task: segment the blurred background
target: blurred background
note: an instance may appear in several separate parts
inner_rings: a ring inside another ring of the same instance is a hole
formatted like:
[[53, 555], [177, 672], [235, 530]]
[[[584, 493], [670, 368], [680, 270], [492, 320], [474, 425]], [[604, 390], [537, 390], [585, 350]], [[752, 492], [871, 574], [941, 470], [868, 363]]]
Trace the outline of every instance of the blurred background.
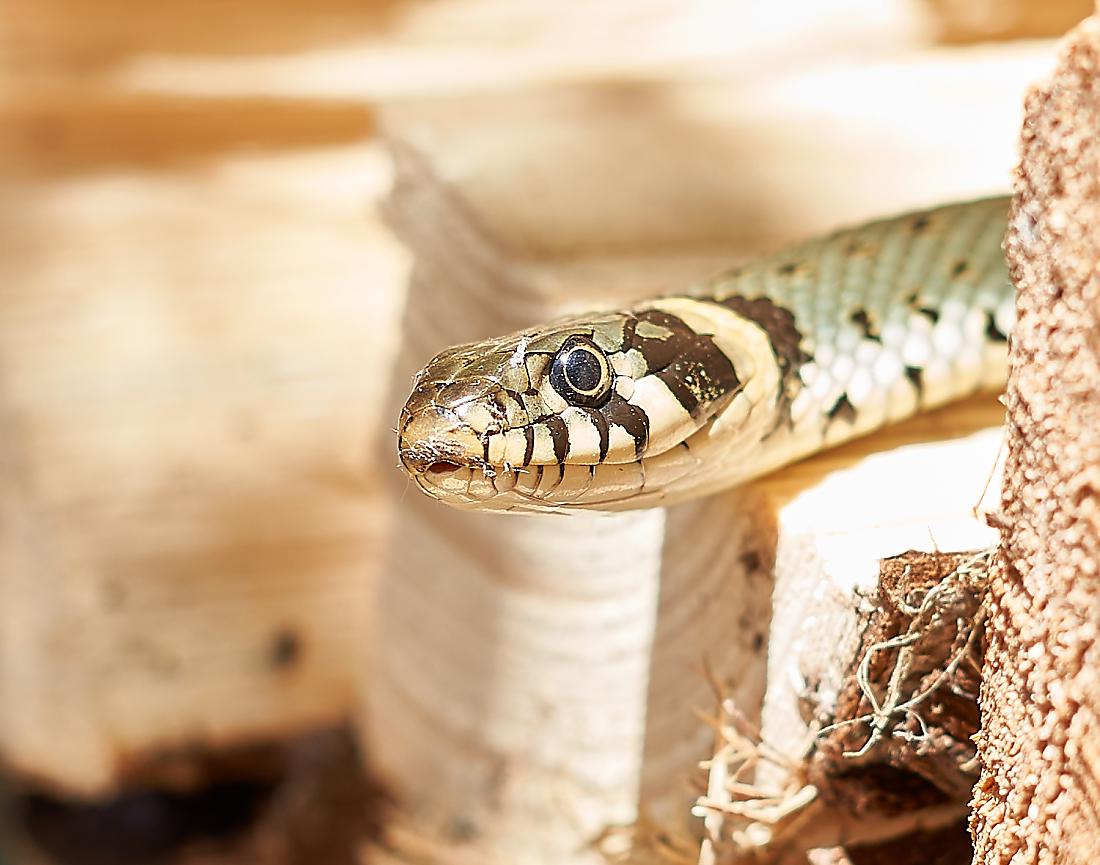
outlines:
[[0, 727], [7, 861], [25, 863], [339, 863], [403, 860], [377, 839], [395, 806], [374, 781], [356, 717], [371, 696], [364, 655], [388, 517], [402, 486], [390, 457], [394, 370], [410, 273], [445, 284], [449, 269], [480, 267], [500, 304], [526, 278], [584, 299], [639, 290], [642, 269], [654, 290], [754, 251], [855, 218], [1009, 187], [1023, 92], [1052, 65], [1052, 41], [1092, 8], [1076, 0], [795, 0], [767, 5], [738, 0], [202, 0], [179, 2], [3, 0], [0, 6]]

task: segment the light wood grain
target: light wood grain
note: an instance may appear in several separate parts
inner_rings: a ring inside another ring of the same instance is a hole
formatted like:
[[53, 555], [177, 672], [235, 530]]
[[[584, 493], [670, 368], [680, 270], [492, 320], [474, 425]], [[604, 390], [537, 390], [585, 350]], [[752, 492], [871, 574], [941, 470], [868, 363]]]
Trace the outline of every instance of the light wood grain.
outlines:
[[377, 469], [366, 457], [392, 336], [404, 256], [363, 205], [384, 188], [389, 171], [379, 151], [364, 140], [364, 111], [259, 103], [120, 99], [77, 105], [54, 101], [6, 103], [5, 195], [0, 214], [0, 381], [4, 555], [0, 569], [0, 746], [5, 762], [48, 785], [87, 794], [108, 792], [123, 780], [141, 780], [159, 753], [282, 737], [301, 729], [340, 722], [347, 716], [378, 528]]

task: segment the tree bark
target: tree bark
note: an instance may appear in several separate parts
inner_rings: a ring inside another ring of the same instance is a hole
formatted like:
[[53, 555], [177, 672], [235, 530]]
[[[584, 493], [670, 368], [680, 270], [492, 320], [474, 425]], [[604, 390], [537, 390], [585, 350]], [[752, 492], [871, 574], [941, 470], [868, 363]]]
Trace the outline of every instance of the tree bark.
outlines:
[[1100, 124], [1100, 21], [1094, 16], [1066, 37], [1054, 75], [1028, 96], [1007, 252], [1012, 276], [1018, 290], [1018, 324], [1012, 341], [1011, 372], [1007, 394], [1008, 454], [1002, 500], [1002, 549], [990, 589], [989, 640], [982, 685], [983, 729], [978, 739], [983, 772], [975, 793], [972, 821], [977, 863], [1094, 863], [1100, 844], [1100, 751], [1097, 734], [1100, 693], [1095, 638], [1100, 619], [1100, 303], [1100, 180], [1096, 131]]

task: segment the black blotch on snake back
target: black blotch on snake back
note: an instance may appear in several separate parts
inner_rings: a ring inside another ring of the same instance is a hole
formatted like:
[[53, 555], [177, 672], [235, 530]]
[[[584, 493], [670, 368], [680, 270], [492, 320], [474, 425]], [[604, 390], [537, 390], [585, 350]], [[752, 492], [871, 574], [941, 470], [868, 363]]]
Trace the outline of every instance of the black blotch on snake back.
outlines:
[[866, 339], [880, 343], [882, 342], [881, 336], [873, 324], [868, 313], [863, 309], [859, 309], [851, 315], [850, 319], [861, 331]]
[[940, 316], [940, 312], [935, 307], [920, 307], [918, 311], [929, 319], [934, 326], [939, 322]]
[[986, 315], [987, 321], [985, 330], [985, 334], [988, 339], [999, 342], [1007, 342], [1008, 337], [997, 325], [994, 313], [990, 312]]
[[911, 383], [917, 392], [919, 398], [923, 393], [923, 371], [920, 367], [907, 366], [904, 373], [906, 377]]
[[765, 297], [749, 298], [738, 295], [733, 295], [711, 300], [756, 323], [767, 333], [778, 364], [782, 383], [779, 396], [781, 408], [789, 421], [791, 403], [801, 387], [798, 373], [801, 366], [813, 358], [802, 349], [802, 334], [797, 328], [792, 311]]
[[840, 419], [851, 423], [855, 421], [856, 411], [854, 406], [851, 402], [847, 393], [843, 393], [828, 411], [827, 416], [830, 421]]

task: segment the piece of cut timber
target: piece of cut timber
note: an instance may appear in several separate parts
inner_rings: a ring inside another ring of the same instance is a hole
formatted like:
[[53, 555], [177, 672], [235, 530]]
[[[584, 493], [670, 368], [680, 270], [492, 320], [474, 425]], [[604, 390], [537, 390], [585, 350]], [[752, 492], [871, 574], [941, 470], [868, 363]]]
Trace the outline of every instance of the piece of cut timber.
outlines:
[[722, 695], [715, 755], [708, 761], [706, 791], [693, 810], [707, 828], [699, 860], [704, 865], [765, 853], [782, 863], [804, 863], [809, 850], [836, 847], [853, 849], [909, 837], [915, 845], [930, 830], [960, 825], [976, 774], [972, 736], [976, 729], [980, 625], [994, 532], [981, 516], [997, 502], [1002, 408], [993, 396], [979, 396], [957, 406], [917, 418], [783, 471], [756, 484], [776, 519], [775, 584], [768, 655], [767, 687], [759, 729], [742, 719], [753, 717], [732, 695]]
[[[440, 836], [489, 862], [566, 863], [597, 857], [586, 845], [609, 826], [633, 821], [641, 811], [667, 825], [687, 820], [697, 759], [707, 756], [712, 734], [692, 713], [713, 703], [706, 665], [750, 717], [758, 714], [763, 694], [779, 513], [757, 486], [669, 510], [576, 519], [518, 518], [457, 512], [425, 499], [394, 473], [395, 532], [377, 606], [373, 664], [362, 679], [363, 726], [371, 759], [406, 804], [411, 831]], [[1005, 76], [1021, 79], [1035, 58], [1005, 52], [826, 75], [740, 88], [717, 82], [551, 89], [393, 106], [384, 122], [398, 169], [388, 213], [416, 257], [390, 408], [395, 419], [415, 371], [445, 346], [514, 330], [560, 313], [682, 287], [764, 244], [914, 204], [997, 188], [1014, 158], [1002, 140], [1015, 121], [1018, 97]], [[995, 401], [975, 428], [973, 413], [937, 414], [916, 423], [923, 437], [959, 435], [998, 422]], [[829, 86], [851, 97], [830, 119], [805, 110]], [[957, 120], [985, 116], [960, 152]], [[815, 126], [813, 159], [807, 159], [806, 124]], [[893, 83], [879, 91], [867, 84], [884, 76]], [[840, 526], [846, 504], [829, 509]], [[899, 532], [899, 550], [916, 544]]]
[[[547, 295], [575, 308], [602, 291], [606, 297], [645, 290], [616, 275], [607, 262], [645, 263], [692, 255], [706, 267], [726, 266], [730, 257], [769, 248], [845, 224], [901, 210], [1005, 191], [1016, 157], [1012, 139], [1027, 82], [1051, 64], [1051, 46], [1032, 43], [1021, 46], [948, 50], [881, 63], [829, 67], [750, 81], [718, 77], [530, 88], [491, 94], [417, 100], [391, 105], [380, 118], [397, 153], [401, 181], [393, 208], [402, 237], [444, 285], [470, 275], [520, 287], [538, 281]], [[491, 281], [467, 302], [510, 303]], [[670, 290], [675, 273], [657, 270], [647, 281]], [[966, 130], [966, 147], [959, 147], [960, 128]], [[574, 288], [589, 275], [589, 289]]]
[[912, 420], [787, 470], [759, 484], [776, 495], [779, 532], [776, 565], [776, 606], [772, 624], [765, 731], [774, 739], [790, 742], [800, 738], [784, 731], [797, 707], [783, 693], [794, 688], [796, 701], [806, 699], [806, 680], [824, 700], [839, 690], [841, 683], [830, 677], [836, 659], [852, 655], [852, 622], [859, 611], [860, 601], [877, 587], [879, 560], [908, 550], [959, 551], [984, 549], [996, 543], [996, 533], [980, 516], [984, 501], [996, 501], [1002, 407], [991, 394]]
[[[705, 753], [711, 735], [690, 710], [708, 703], [709, 684], [698, 668], [706, 661], [725, 673], [739, 672], [735, 696], [745, 706], [758, 706], [762, 696], [772, 528], [763, 501], [724, 495], [670, 510], [553, 518], [482, 515], [449, 509], [394, 480], [400, 502], [373, 630], [375, 661], [363, 683], [364, 719], [369, 758], [411, 810], [423, 832], [472, 845], [490, 862], [533, 863], [598, 860], [585, 845], [610, 825], [629, 824], [636, 818], [640, 791], [651, 786], [653, 804], [690, 802], [684, 769]], [[431, 350], [422, 334], [457, 341], [556, 313], [549, 300], [529, 300], [524, 319], [507, 319], [498, 311], [465, 303], [456, 291], [442, 295], [413, 280], [396, 389], [407, 390], [410, 374]], [[450, 316], [440, 316], [437, 306], [445, 301]]]
[[[998, 537], [981, 515], [997, 502], [1002, 408], [993, 395], [982, 395], [948, 409], [922, 416], [788, 469], [758, 483], [776, 519], [775, 584], [768, 652], [767, 686], [759, 732], [745, 738], [762, 758], [751, 779], [757, 792], [775, 799], [774, 821], [756, 806], [753, 819], [726, 818], [723, 810], [740, 807], [723, 784], [743, 769], [740, 757], [729, 760], [731, 739], [724, 737], [710, 766], [707, 795], [696, 812], [705, 817], [708, 833], [701, 862], [706, 863], [724, 849], [746, 854], [753, 845], [802, 862], [808, 848], [867, 844], [962, 820], [973, 774], [961, 766], [974, 756], [968, 735], [940, 735], [938, 724], [954, 733], [977, 716], [975, 696], [955, 707], [961, 717], [948, 719], [934, 697], [909, 712], [900, 709], [883, 715], [884, 743], [872, 738], [873, 722], [851, 690], [862, 660], [868, 656], [864, 696], [873, 692], [877, 706], [888, 705], [887, 694], [914, 681], [937, 682], [956, 657], [926, 644], [919, 617], [909, 632], [906, 615], [882, 618], [886, 603], [917, 604], [934, 580], [898, 590], [898, 586], [934, 571], [954, 606], [927, 612], [950, 622], [972, 615], [981, 602], [981, 588], [949, 586], [944, 578], [986, 570], [986, 553], [977, 567], [968, 551], [990, 549]], [[885, 656], [873, 648], [897, 637], [919, 647], [927, 670], [896, 664], [897, 682], [875, 672]], [[727, 696], [721, 711], [731, 717], [753, 715]], [[831, 744], [822, 731], [831, 724], [840, 724]], [[915, 719], [923, 707], [930, 719], [922, 728]], [[910, 721], [919, 725], [913, 739], [908, 737]], [[929, 738], [922, 747], [914, 744], [922, 733]]]
[[[114, 85], [152, 91], [226, 96], [243, 94], [367, 100], [432, 93], [461, 94], [511, 85], [592, 78], [655, 77], [710, 63], [751, 77], [863, 56], [877, 57], [923, 44], [926, 27], [920, 9], [904, 0], [788, 0], [781, 8], [706, 0], [564, 0], [548, 5], [540, 0], [439, 0], [429, 3], [321, 1], [308, 4], [247, 0], [228, 8], [217, 0], [195, 0], [185, 8], [174, 4], [133, 5], [129, 0], [89, 0], [83, 21], [74, 21], [63, 0], [38, 0], [5, 17], [8, 79], [36, 84], [104, 78]], [[216, 16], [222, 27], [201, 26]]]
[[[279, 740], [301, 730], [346, 719], [380, 511], [363, 458], [381, 390], [372, 371], [388, 367], [404, 257], [378, 222], [364, 219], [363, 203], [385, 185], [389, 171], [376, 146], [362, 143], [370, 122], [361, 108], [348, 109], [334, 131], [333, 108], [296, 105], [294, 130], [281, 125], [287, 106], [180, 100], [159, 108], [140, 100], [115, 115], [132, 169], [120, 168], [79, 106], [22, 106], [24, 122], [57, 138], [62, 165], [15, 150], [30, 138], [17, 122], [5, 142], [3, 167], [11, 171], [0, 213], [0, 550], [0, 757], [21, 774], [63, 791], [107, 795], [122, 781], [154, 780], [166, 762], [172, 774], [194, 752]], [[187, 143], [161, 137], [156, 111], [189, 117]], [[230, 126], [241, 141], [264, 142], [264, 152], [226, 156]], [[343, 144], [352, 126], [358, 143]]]
[[[856, 626], [865, 621], [864, 609], [877, 590], [881, 559], [911, 550], [955, 552], [986, 549], [998, 539], [981, 515], [987, 502], [996, 502], [1002, 409], [993, 395], [982, 395], [947, 409], [922, 416], [794, 467], [758, 484], [774, 496], [778, 526], [775, 594], [768, 659], [768, 683], [762, 731], [767, 742], [787, 748], [807, 741], [805, 706], [815, 702], [815, 716], [830, 716], [831, 704], [841, 690], [861, 635]], [[794, 761], [802, 754], [786, 751]]]
[[1029, 0], [925, 0], [932, 13], [932, 23], [942, 41], [954, 43], [978, 42], [993, 39], [1028, 39], [1057, 37], [1088, 15], [1094, 6], [1091, 0], [1045, 0], [1041, 4]]

